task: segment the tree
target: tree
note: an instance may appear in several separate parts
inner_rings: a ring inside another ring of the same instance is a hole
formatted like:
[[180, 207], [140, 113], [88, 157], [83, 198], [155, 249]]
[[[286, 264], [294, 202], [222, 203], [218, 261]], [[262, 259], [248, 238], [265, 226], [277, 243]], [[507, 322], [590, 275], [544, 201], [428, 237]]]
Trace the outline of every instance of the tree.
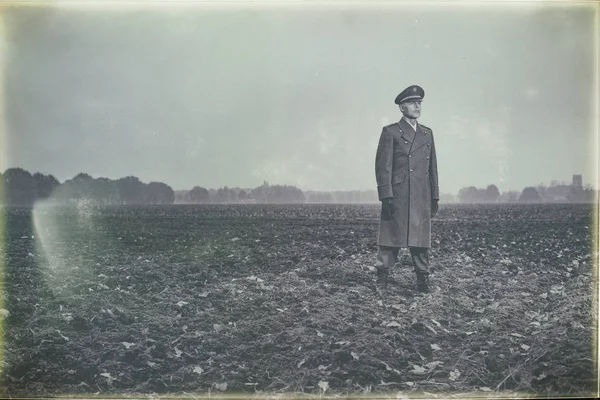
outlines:
[[175, 203], [180, 203], [178, 204], [185, 203], [183, 204], [191, 202], [190, 197], [190, 191], [184, 190], [177, 190], [179, 191], [174, 191], [175, 200]]
[[482, 200], [483, 198], [480, 191], [474, 186], [471, 186], [466, 188], [461, 188], [458, 195], [460, 203], [474, 203]]
[[106, 178], [101, 177], [93, 180], [90, 194], [93, 199], [102, 204], [117, 204], [121, 202], [120, 196], [116, 181]]
[[208, 190], [202, 187], [195, 186], [189, 193], [190, 200], [194, 203], [205, 203], [209, 202], [210, 197], [209, 192]]
[[221, 203], [229, 203], [236, 202], [237, 198], [237, 197], [234, 191], [226, 186], [218, 189], [216, 193], [216, 202]]
[[121, 201], [126, 204], [142, 204], [144, 200], [146, 193], [146, 184], [142, 183], [137, 177], [133, 176], [126, 176], [128, 177], [121, 178], [116, 181], [117, 188]]
[[93, 177], [85, 173], [80, 173], [72, 178], [72, 183], [75, 190], [75, 199], [90, 199], [92, 195], [93, 185], [93, 181], [94, 181]]
[[27, 171], [21, 168], [8, 168], [4, 174], [5, 198], [6, 204], [15, 205], [32, 205], [35, 199], [36, 185], [32, 175]]
[[304, 203], [304, 196], [301, 190], [293, 186], [289, 186], [285, 185], [281, 186], [277, 185], [275, 186], [271, 186], [267, 194], [267, 202], [272, 203]]
[[80, 173], [57, 187], [53, 193], [53, 198], [63, 201], [76, 200], [91, 199], [94, 186], [94, 179], [89, 175], [84, 173]]
[[486, 202], [495, 202], [499, 200], [500, 194], [498, 187], [495, 185], [491, 184], [485, 189], [484, 198]]
[[238, 203], [238, 194], [236, 190], [234, 189], [229, 189], [229, 191], [227, 194], [227, 202], [230, 203]]
[[89, 175], [84, 173], [80, 173], [72, 178], [67, 180], [58, 186], [52, 193], [52, 197], [56, 200], [63, 201], [91, 199], [94, 197], [94, 179]]
[[271, 186], [270, 187], [266, 181], [263, 185], [253, 189], [251, 197], [256, 200], [257, 203], [304, 203], [304, 195], [301, 190], [293, 186], [279, 185]]
[[530, 203], [532, 203], [541, 202], [541, 198], [536, 188], [532, 187], [526, 187], [521, 194], [519, 198], [519, 202]]
[[519, 192], [515, 191], [510, 191], [508, 192], [504, 192], [500, 195], [499, 200], [500, 202], [509, 203], [514, 203], [518, 201], [519, 196]]
[[175, 198], [174, 193], [171, 187], [161, 182], [150, 182], [146, 189], [146, 203], [153, 204], [172, 204]]
[[45, 199], [51, 196], [55, 189], [60, 186], [60, 182], [52, 175], [45, 175], [37, 172], [33, 174], [34, 185], [35, 187], [35, 199]]

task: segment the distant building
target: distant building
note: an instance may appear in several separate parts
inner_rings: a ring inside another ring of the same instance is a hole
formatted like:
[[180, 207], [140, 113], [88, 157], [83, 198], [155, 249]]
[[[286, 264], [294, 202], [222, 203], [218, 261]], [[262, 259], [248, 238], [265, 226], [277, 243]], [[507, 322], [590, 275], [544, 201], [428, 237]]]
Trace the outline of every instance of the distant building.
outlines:
[[557, 203], [567, 203], [571, 202], [571, 201], [568, 196], [562, 195], [548, 195], [544, 197], [544, 202]]
[[572, 184], [574, 187], [578, 187], [579, 188], [583, 186], [582, 183], [582, 175], [573, 175], [573, 179]]
[[546, 188], [541, 195], [544, 202], [557, 203], [567, 203], [571, 202], [570, 196], [573, 185], [568, 185], [563, 182], [559, 182], [554, 180], [551, 183], [550, 187]]

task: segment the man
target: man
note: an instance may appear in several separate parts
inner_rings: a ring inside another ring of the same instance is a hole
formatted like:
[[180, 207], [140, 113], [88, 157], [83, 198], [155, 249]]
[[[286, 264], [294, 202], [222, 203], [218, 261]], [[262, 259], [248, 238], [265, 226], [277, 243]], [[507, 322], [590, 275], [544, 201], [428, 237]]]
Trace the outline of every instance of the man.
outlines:
[[422, 292], [429, 292], [429, 263], [428, 250], [431, 246], [431, 218], [435, 216], [438, 210], [439, 191], [436, 153], [432, 130], [416, 122], [421, 112], [421, 103], [424, 97], [424, 91], [421, 87], [414, 85], [407, 88], [398, 95], [395, 100], [403, 115], [400, 121], [383, 128], [377, 149], [376, 160], [376, 176], [379, 198], [382, 204], [378, 242], [379, 247], [376, 266], [378, 287], [382, 289], [386, 288], [389, 269], [397, 262], [397, 256], [400, 248], [409, 248], [417, 278], [417, 291]]

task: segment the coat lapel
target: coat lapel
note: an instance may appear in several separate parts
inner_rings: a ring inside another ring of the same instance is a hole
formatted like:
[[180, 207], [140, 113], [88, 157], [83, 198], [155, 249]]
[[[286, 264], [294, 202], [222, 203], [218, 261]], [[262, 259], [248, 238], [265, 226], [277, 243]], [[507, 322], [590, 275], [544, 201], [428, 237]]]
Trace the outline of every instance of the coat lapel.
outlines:
[[428, 142], [430, 139], [423, 129], [421, 129], [420, 125], [417, 125], [417, 130], [412, 148], [412, 150], [414, 150], [418, 148]]
[[404, 139], [409, 142], [412, 143], [415, 137], [415, 132], [411, 126], [402, 118], [398, 123], [399, 128]]

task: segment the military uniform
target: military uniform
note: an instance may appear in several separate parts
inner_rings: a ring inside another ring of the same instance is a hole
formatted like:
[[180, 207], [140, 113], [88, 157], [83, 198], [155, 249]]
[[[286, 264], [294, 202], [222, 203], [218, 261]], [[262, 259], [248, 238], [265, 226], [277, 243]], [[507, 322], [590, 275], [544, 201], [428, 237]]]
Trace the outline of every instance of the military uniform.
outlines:
[[[432, 202], [439, 200], [438, 176], [435, 144], [432, 129], [418, 123], [414, 128], [403, 117], [399, 122], [385, 126], [382, 131], [377, 150], [375, 168], [379, 200], [389, 199], [395, 211], [391, 214], [382, 204], [378, 241], [379, 248], [376, 266], [380, 275], [386, 273], [397, 261], [399, 248], [409, 248], [417, 277], [429, 277], [429, 263], [428, 250], [431, 246], [431, 228]], [[417, 86], [411, 86], [396, 97], [396, 105], [406, 101], [421, 100], [424, 96], [422, 89]]]

